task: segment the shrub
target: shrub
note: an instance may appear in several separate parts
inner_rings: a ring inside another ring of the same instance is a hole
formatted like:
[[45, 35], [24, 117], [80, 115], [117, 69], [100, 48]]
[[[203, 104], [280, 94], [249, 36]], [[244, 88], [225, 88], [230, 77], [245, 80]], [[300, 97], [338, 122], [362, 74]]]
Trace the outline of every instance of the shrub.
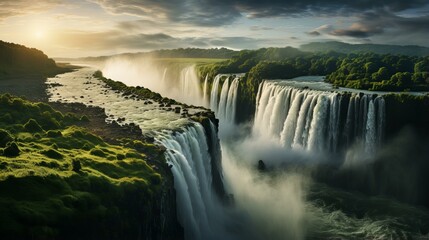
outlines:
[[3, 155], [7, 157], [15, 157], [19, 155], [20, 154], [20, 150], [16, 142], [9, 142], [5, 148], [4, 149]]
[[4, 148], [9, 142], [13, 140], [13, 138], [9, 133], [8, 131], [1, 129], [0, 130], [0, 147]]
[[33, 119], [29, 119], [27, 123], [24, 124], [24, 129], [29, 132], [38, 132], [43, 131], [42, 127], [39, 125], [37, 121]]

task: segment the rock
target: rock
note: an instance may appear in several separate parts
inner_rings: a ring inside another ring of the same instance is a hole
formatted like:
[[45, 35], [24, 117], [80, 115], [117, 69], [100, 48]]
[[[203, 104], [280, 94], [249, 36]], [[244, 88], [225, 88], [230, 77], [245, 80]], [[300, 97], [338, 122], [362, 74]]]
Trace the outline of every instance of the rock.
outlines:
[[261, 171], [265, 171], [266, 170], [266, 166], [264, 162], [261, 160], [259, 160], [258, 163], [258, 170]]
[[181, 107], [175, 107], [174, 110], [175, 108], [175, 113], [180, 113], [181, 109]]

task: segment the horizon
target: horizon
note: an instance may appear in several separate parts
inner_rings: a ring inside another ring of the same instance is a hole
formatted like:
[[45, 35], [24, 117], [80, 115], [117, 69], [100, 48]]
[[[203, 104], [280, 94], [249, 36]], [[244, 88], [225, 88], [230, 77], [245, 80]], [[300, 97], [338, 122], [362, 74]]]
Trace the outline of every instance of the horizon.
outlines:
[[0, 4], [0, 37], [3, 41], [16, 43], [41, 50], [49, 56], [55, 58], [71, 58], [95, 56], [106, 56], [125, 53], [148, 52], [161, 49], [192, 48], [226, 48], [234, 50], [255, 49], [266, 47], [284, 47], [289, 46], [297, 48], [301, 45], [312, 42], [336, 41], [354, 44], [368, 43], [372, 44], [409, 45], [428, 47], [429, 2], [420, 0], [403, 1], [397, 0], [387, 3], [380, 1], [371, 2], [361, 1], [346, 3], [336, 0], [325, 1], [321, 3], [313, 0], [285, 2], [278, 0], [272, 0], [265, 2], [237, 0], [233, 1], [217, 1], [209, 0], [199, 1], [189, 0], [179, 3], [172, 1], [155, 1], [145, 0], [139, 1], [123, 0], [119, 1], [107, 0], [44, 0], [33, 3], [28, 0], [3, 0]]

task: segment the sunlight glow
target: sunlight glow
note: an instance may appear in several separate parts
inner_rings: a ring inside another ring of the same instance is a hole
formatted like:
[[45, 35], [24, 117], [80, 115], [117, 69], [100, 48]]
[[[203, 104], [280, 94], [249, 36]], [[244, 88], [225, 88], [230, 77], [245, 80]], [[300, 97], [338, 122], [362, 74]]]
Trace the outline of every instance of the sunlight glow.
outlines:
[[39, 40], [44, 38], [45, 36], [45, 32], [40, 30], [37, 30], [34, 34], [36, 39], [37, 39]]

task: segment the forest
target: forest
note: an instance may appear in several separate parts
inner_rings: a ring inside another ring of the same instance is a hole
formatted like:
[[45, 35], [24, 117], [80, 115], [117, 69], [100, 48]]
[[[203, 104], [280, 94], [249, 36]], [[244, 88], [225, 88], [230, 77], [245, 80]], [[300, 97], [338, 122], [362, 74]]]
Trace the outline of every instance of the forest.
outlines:
[[390, 54], [380, 55], [373, 53], [346, 54], [334, 52], [320, 53], [315, 53], [303, 52], [297, 49], [290, 47], [284, 48], [263, 48], [256, 50], [243, 50], [229, 60], [223, 62], [206, 65], [200, 67], [200, 74], [204, 75], [207, 74], [212, 77], [218, 73], [246, 73], [246, 81], [247, 87], [255, 88], [264, 79], [286, 79], [299, 76], [314, 75], [326, 76], [326, 81], [332, 83], [336, 86], [378, 91], [425, 91], [429, 89], [429, 57], [420, 57], [401, 55], [394, 55]]

